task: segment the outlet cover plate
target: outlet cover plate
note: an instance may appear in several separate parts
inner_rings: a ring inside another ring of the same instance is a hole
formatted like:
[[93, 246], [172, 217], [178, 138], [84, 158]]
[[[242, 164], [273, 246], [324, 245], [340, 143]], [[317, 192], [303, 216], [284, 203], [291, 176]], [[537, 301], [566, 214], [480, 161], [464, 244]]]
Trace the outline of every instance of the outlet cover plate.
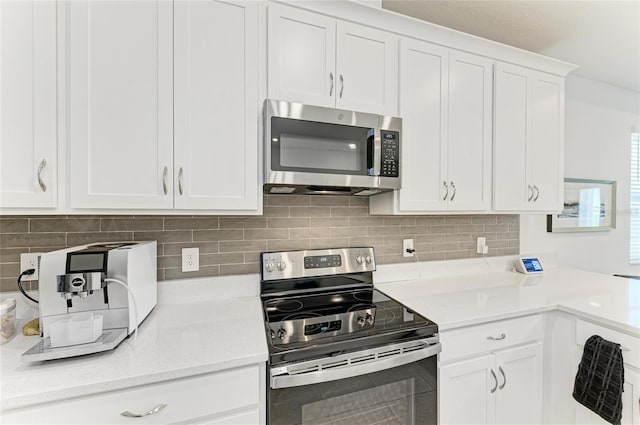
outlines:
[[20, 273], [28, 269], [35, 268], [35, 274], [23, 276], [22, 281], [34, 281], [39, 279], [39, 266], [38, 268], [39, 258], [43, 253], [21, 253], [20, 256]]
[[403, 257], [413, 257], [415, 253], [411, 252], [407, 252], [407, 249], [412, 250], [414, 249], [414, 240], [412, 239], [404, 239], [403, 242], [403, 247], [402, 254], [403, 252]]
[[191, 272], [199, 270], [199, 250], [198, 246], [193, 248], [182, 248], [182, 272]]
[[488, 247], [486, 244], [486, 238], [484, 237], [478, 237], [477, 240], [477, 253], [482, 254], [486, 254], [488, 251]]

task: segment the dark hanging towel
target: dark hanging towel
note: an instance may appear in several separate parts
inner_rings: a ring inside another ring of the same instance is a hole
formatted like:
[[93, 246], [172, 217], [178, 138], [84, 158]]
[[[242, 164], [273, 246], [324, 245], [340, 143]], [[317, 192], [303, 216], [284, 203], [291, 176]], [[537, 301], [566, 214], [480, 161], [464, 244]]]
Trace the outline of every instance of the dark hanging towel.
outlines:
[[573, 395], [574, 399], [591, 410], [610, 423], [615, 425], [620, 424], [622, 413], [622, 396], [624, 381], [624, 373], [622, 353], [619, 344], [608, 341], [597, 335], [593, 335], [586, 342], [575, 380]]

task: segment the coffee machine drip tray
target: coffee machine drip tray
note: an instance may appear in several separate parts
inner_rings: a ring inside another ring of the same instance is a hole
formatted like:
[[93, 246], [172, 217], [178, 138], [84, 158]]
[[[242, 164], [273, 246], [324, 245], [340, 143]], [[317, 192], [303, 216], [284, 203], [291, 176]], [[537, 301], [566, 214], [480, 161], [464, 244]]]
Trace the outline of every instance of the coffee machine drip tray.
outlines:
[[119, 328], [115, 329], [105, 329], [100, 337], [95, 341], [90, 343], [52, 348], [49, 337], [43, 338], [36, 345], [21, 355], [21, 360], [25, 362], [30, 362], [51, 360], [90, 354], [112, 350], [117, 347], [122, 340], [127, 337], [127, 328]]

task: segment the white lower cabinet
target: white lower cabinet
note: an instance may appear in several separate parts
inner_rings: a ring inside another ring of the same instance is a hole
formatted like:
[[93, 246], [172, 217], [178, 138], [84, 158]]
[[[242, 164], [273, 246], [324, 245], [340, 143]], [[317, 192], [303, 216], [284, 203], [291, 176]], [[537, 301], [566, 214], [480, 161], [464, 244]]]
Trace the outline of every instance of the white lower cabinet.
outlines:
[[[141, 424], [223, 424], [227, 425], [242, 424], [260, 424], [265, 402], [265, 390], [261, 385], [261, 376], [264, 372], [264, 366], [255, 364], [244, 367], [159, 383], [135, 387], [46, 404], [18, 410], [0, 416], [0, 422], [8, 424]], [[134, 418], [121, 415], [126, 411], [136, 414], [143, 415], [162, 403], [167, 406], [154, 413]]]
[[540, 424], [542, 417], [542, 381], [543, 343], [536, 343], [520, 347], [502, 350], [494, 353], [440, 367], [440, 404], [439, 408], [441, 424]]

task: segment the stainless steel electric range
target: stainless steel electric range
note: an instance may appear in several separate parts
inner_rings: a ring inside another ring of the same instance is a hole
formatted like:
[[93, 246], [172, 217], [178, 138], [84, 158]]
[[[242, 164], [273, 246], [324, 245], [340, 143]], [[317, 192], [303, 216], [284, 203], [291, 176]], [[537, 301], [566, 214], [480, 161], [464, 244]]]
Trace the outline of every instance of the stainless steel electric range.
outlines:
[[261, 253], [261, 293], [270, 355], [267, 380], [268, 425], [373, 424], [437, 424], [437, 373], [436, 354], [441, 351], [436, 324], [373, 288], [372, 273], [376, 266], [373, 247]]

